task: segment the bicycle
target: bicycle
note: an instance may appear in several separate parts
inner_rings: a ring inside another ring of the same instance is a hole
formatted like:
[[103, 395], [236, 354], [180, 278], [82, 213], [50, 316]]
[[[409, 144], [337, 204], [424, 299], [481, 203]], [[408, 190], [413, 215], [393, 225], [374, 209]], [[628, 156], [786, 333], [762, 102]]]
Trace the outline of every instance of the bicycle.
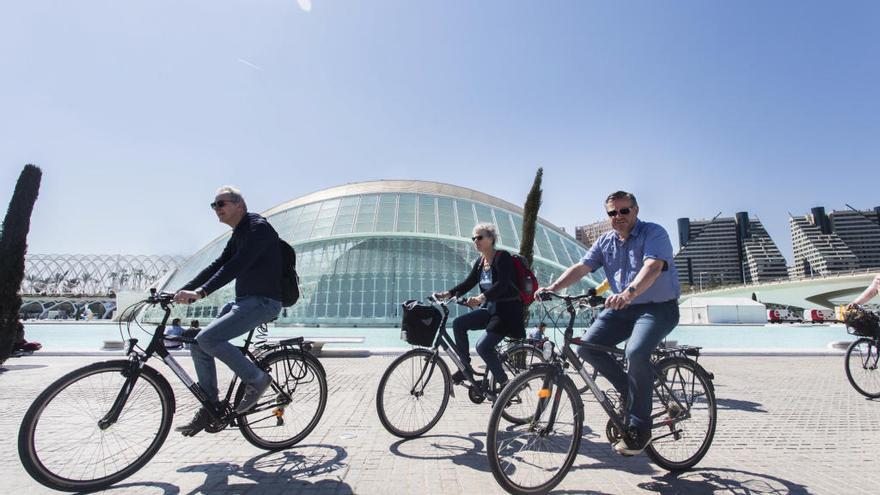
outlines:
[[[309, 352], [311, 345], [300, 336], [271, 343], [266, 340], [266, 325], [250, 330], [241, 349], [246, 356], [272, 377], [272, 384], [254, 408], [243, 414], [235, 413], [235, 407], [244, 395], [244, 382], [236, 389], [237, 377], [232, 378], [224, 400], [217, 406], [212, 405], [203, 389], [186, 373], [164, 346], [164, 329], [170, 315], [174, 294], [152, 291], [149, 297], [126, 310], [131, 317], [145, 305], [158, 305], [165, 311], [145, 350], [137, 346], [138, 339], [131, 336], [131, 318], [126, 327], [129, 336], [125, 349], [127, 359], [98, 362], [70, 372], [49, 385], [34, 401], [24, 416], [18, 438], [19, 455], [26, 471], [38, 482], [50, 488], [63, 491], [92, 491], [108, 487], [134, 474], [156, 454], [169, 433], [175, 409], [175, 396], [169, 382], [154, 368], [146, 364], [154, 355], [158, 356], [184, 384], [202, 406], [209, 409], [215, 419], [204, 431], [216, 433], [234, 425], [253, 446], [271, 451], [280, 450], [297, 444], [315, 428], [324, 411], [327, 397], [326, 374], [320, 362]], [[193, 339], [175, 337], [179, 341], [193, 343]], [[262, 340], [253, 341], [255, 330]]]
[[880, 312], [868, 310], [861, 307], [857, 307], [848, 311], [855, 313], [844, 318], [847, 332], [859, 338], [852, 342], [847, 349], [845, 357], [845, 370], [848, 381], [855, 390], [866, 397], [874, 399], [880, 398], [880, 326], [878, 326], [878, 319]]
[[[433, 428], [442, 416], [454, 391], [449, 368], [440, 355], [441, 348], [464, 375], [469, 399], [476, 404], [483, 403], [496, 386], [495, 378], [489, 379], [489, 373], [469, 372], [455, 350], [454, 342], [445, 330], [451, 299], [439, 300], [432, 295], [428, 298], [434, 308], [442, 312], [442, 317], [434, 330], [437, 336], [427, 336], [427, 341], [433, 342], [430, 348], [421, 347], [410, 350], [395, 359], [386, 370], [380, 380], [377, 392], [377, 413], [382, 424], [389, 433], [402, 438], [413, 438], [421, 435]], [[508, 374], [515, 376], [528, 369], [530, 365], [543, 360], [541, 353], [535, 346], [523, 343], [523, 339], [507, 339], [505, 344], [496, 349], [503, 367]], [[507, 420], [516, 423], [528, 420], [503, 413]], [[464, 299], [455, 299], [456, 303], [464, 305]], [[437, 372], [441, 380], [432, 380]]]
[[[570, 346], [577, 345], [613, 354], [622, 366], [625, 361], [625, 352], [618, 348], [589, 344], [572, 337], [577, 303], [585, 299], [592, 306], [604, 305], [604, 298], [591, 293], [574, 296], [565, 296], [546, 291], [541, 298], [541, 304], [552, 298], [562, 299], [570, 316], [564, 332], [564, 344], [557, 351], [554, 345], [545, 345], [544, 356], [547, 361], [514, 378], [496, 401], [488, 424], [487, 447], [490, 467], [497, 482], [511, 494], [545, 493], [561, 482], [571, 467], [578, 453], [585, 417], [584, 404], [577, 386], [565, 371], [572, 366], [609, 418], [604, 432], [612, 445], [621, 440], [626, 424], [625, 412], [615, 393], [603, 392]], [[678, 346], [669, 348], [658, 347], [652, 354], [651, 363], [654, 373], [653, 440], [646, 450], [649, 457], [662, 468], [675, 472], [692, 468], [706, 454], [714, 437], [717, 409], [712, 381], [714, 377], [697, 363], [700, 347]], [[513, 415], [529, 418], [524, 424], [505, 425], [501, 423], [503, 407], [514, 397], [518, 398]]]

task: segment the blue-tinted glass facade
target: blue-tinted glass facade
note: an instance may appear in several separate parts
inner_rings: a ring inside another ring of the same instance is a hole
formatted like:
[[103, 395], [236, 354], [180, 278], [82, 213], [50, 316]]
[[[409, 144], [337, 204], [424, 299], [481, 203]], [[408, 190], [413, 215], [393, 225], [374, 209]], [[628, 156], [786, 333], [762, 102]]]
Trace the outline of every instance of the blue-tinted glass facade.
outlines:
[[[499, 247], [516, 253], [522, 233], [522, 215], [497, 205], [503, 203], [490, 197], [484, 202], [447, 195], [391, 191], [347, 195], [322, 199], [273, 212], [266, 216], [282, 237], [293, 245], [297, 252], [297, 269], [300, 276], [301, 299], [294, 307], [283, 310], [278, 324], [385, 326], [399, 325], [401, 301], [420, 299], [432, 292], [451, 288], [464, 278], [477, 255], [470, 238], [475, 223], [489, 222], [498, 225]], [[573, 239], [540, 220], [536, 233], [534, 270], [541, 284], [546, 285], [585, 253], [585, 249]], [[228, 234], [217, 239], [184, 263], [166, 285], [167, 291], [179, 288], [219, 255], [228, 239]], [[188, 317], [197, 313], [204, 318], [211, 317], [224, 302], [233, 299], [234, 287], [230, 284], [196, 305], [183, 309]], [[605, 276], [600, 271], [569, 290], [577, 293], [595, 285]], [[465, 308], [455, 307], [452, 316], [459, 314]]]

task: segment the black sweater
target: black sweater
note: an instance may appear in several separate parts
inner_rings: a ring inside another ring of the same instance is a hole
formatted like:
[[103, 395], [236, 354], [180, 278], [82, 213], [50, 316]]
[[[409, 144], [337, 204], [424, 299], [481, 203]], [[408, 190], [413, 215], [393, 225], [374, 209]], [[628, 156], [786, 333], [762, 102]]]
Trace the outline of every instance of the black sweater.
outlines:
[[[523, 307], [518, 290], [515, 285], [515, 269], [512, 256], [506, 251], [498, 250], [494, 258], [491, 267], [493, 284], [487, 289], [481, 289], [487, 301], [495, 304], [489, 304], [490, 320], [489, 326], [493, 333], [498, 333], [516, 338], [524, 338], [525, 334], [523, 318]], [[474, 264], [467, 278], [460, 284], [448, 291], [455, 298], [468, 292], [479, 283], [482, 260], [480, 256]], [[494, 317], [501, 320], [497, 324], [491, 321]]]
[[278, 234], [265, 218], [258, 214], [248, 212], [233, 230], [231, 237], [220, 256], [192, 280], [183, 286], [181, 290], [193, 290], [201, 286], [208, 295], [236, 279], [235, 297], [254, 296], [263, 296], [277, 300], [281, 300], [281, 254]]

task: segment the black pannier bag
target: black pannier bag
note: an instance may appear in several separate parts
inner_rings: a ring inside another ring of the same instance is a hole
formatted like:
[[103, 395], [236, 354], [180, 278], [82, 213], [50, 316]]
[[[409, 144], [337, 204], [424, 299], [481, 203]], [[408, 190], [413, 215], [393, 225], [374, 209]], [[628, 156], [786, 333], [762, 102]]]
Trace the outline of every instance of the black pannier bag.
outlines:
[[279, 238], [282, 262], [281, 280], [282, 296], [282, 307], [289, 307], [295, 304], [299, 298], [300, 294], [298, 286], [298, 275], [296, 271], [296, 255], [294, 249], [284, 240]]
[[850, 329], [852, 334], [857, 336], [872, 337], [876, 337], [880, 336], [880, 318], [874, 313], [861, 308], [846, 310], [844, 317], [844, 323]]
[[440, 325], [442, 318], [440, 311], [435, 307], [429, 304], [422, 303], [416, 300], [408, 300], [402, 304], [403, 310], [402, 324], [401, 327], [403, 333], [402, 338], [412, 345], [428, 347], [432, 346]]

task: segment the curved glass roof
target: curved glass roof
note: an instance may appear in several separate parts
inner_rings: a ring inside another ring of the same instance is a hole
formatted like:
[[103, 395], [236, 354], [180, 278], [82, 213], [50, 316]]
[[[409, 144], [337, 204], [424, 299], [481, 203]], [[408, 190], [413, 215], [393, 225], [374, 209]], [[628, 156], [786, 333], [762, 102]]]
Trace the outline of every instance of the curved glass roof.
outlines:
[[[512, 204], [476, 191], [452, 185], [421, 181], [374, 181], [330, 188], [278, 205], [263, 213], [278, 231], [293, 245], [308, 243], [331, 237], [371, 234], [457, 238], [469, 242], [474, 224], [486, 222], [495, 224], [498, 228], [500, 247], [518, 252], [522, 230], [522, 209]], [[581, 258], [586, 248], [558, 227], [539, 218], [535, 239], [534, 255], [549, 262], [567, 267]], [[227, 238], [228, 232], [214, 242]]]

